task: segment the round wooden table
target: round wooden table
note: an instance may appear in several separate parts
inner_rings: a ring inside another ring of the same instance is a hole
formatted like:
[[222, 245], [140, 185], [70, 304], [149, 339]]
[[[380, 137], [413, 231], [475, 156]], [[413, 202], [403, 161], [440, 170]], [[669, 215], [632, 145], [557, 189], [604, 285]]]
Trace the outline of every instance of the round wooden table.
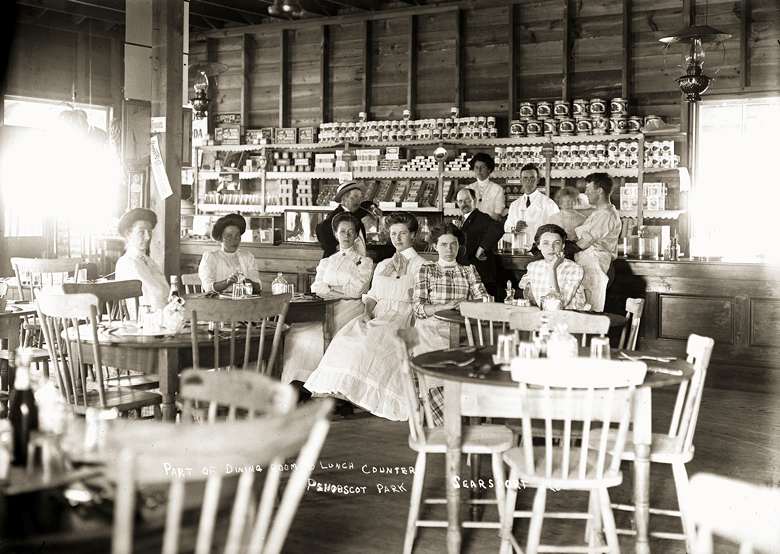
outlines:
[[[410, 363], [419, 372], [444, 382], [444, 424], [447, 438], [446, 471], [448, 518], [447, 548], [449, 554], [459, 554], [461, 542], [460, 505], [460, 490], [453, 485], [460, 469], [461, 457], [462, 416], [481, 417], [520, 418], [519, 404], [512, 396], [517, 383], [511, 379], [511, 373], [500, 369], [493, 364], [492, 356], [496, 351], [494, 345], [482, 348], [466, 347], [461, 350], [474, 349], [474, 361], [466, 366], [448, 365], [442, 367], [441, 362], [452, 358], [446, 351], [435, 351], [415, 356]], [[635, 455], [633, 493], [637, 534], [637, 553], [648, 552], [650, 449], [652, 438], [652, 388], [676, 385], [694, 377], [693, 365], [686, 361], [685, 354], [681, 358], [665, 363], [645, 359], [648, 369], [644, 383], [636, 389], [632, 418]], [[493, 368], [481, 378], [471, 376], [487, 363]], [[580, 347], [580, 356], [589, 356], [589, 349]], [[612, 349], [612, 358], [619, 359], [619, 350]], [[660, 373], [655, 370], [672, 372], [678, 374]], [[645, 356], [654, 352], [643, 352]]]

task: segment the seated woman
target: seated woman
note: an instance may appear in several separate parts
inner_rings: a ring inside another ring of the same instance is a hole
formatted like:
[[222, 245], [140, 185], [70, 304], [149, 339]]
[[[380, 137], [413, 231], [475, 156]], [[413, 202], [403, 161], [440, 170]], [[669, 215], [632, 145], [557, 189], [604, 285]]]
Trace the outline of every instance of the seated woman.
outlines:
[[[449, 348], [450, 338], [450, 326], [448, 322], [436, 319], [433, 315], [439, 311], [451, 309], [457, 310], [462, 300], [480, 299], [489, 296], [473, 265], [465, 266], [457, 263], [456, 258], [461, 245], [465, 243], [465, 238], [461, 230], [449, 222], [435, 226], [431, 232], [429, 240], [439, 255], [438, 262], [427, 262], [422, 265], [415, 279], [413, 297], [414, 314], [417, 318], [415, 325], [419, 332], [420, 344], [415, 350], [415, 354]], [[434, 425], [443, 425], [443, 396], [441, 387], [429, 382], [431, 393], [431, 404], [434, 414]]]
[[[362, 294], [367, 291], [373, 272], [373, 260], [358, 253], [355, 243], [357, 237], [358, 219], [350, 212], [343, 212], [333, 218], [332, 227], [339, 244], [339, 251], [327, 258], [320, 260], [316, 272], [316, 278], [311, 287], [312, 292], [325, 299], [335, 298], [341, 300], [334, 306], [333, 327], [334, 334], [340, 330], [344, 325], [364, 312]], [[284, 362], [282, 381], [286, 383], [293, 383], [300, 388], [316, 368], [323, 356], [324, 344], [321, 322], [312, 322], [292, 325], [285, 339]]]
[[[149, 306], [154, 310], [161, 310], [166, 304], [170, 289], [167, 279], [156, 263], [149, 257], [148, 252], [153, 230], [157, 223], [157, 216], [152, 210], [141, 208], [134, 208], [123, 214], [118, 223], [118, 232], [126, 241], [126, 253], [117, 260], [115, 280], [141, 280], [143, 294], [139, 300], [139, 305]], [[134, 303], [127, 303], [131, 318], [136, 318]]]
[[521, 279], [519, 285], [525, 292], [525, 297], [539, 305], [542, 298], [552, 291], [560, 300], [561, 309], [580, 310], [589, 309], [586, 300], [585, 291], [582, 286], [584, 271], [577, 263], [565, 258], [563, 250], [567, 235], [563, 228], [554, 224], [546, 224], [538, 227], [535, 238], [535, 244], [540, 252], [541, 259], [528, 264], [526, 273]]
[[203, 253], [198, 272], [204, 292], [223, 292], [232, 293], [233, 284], [237, 283], [241, 278], [252, 283], [253, 292], [258, 293], [263, 289], [255, 257], [251, 253], [239, 249], [241, 238], [246, 230], [246, 220], [240, 214], [229, 214], [222, 217], [215, 222], [211, 232], [212, 238], [221, 244], [221, 248]]
[[314, 393], [337, 395], [377, 416], [402, 421], [408, 418], [403, 382], [398, 377], [398, 364], [393, 336], [398, 329], [411, 325], [412, 313], [412, 290], [415, 277], [424, 260], [411, 246], [419, 226], [416, 217], [406, 212], [394, 212], [387, 217], [385, 224], [389, 230], [391, 241], [396, 250], [392, 258], [380, 262], [376, 267], [370, 291], [363, 297], [364, 314], [346, 324], [333, 340], [317, 368], [305, 383], [305, 388]]

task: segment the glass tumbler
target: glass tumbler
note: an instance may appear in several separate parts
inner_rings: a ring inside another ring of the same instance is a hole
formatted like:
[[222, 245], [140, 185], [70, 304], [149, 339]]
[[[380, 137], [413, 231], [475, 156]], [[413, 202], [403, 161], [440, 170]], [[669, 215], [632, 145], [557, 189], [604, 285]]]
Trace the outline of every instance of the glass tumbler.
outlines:
[[593, 337], [591, 340], [591, 358], [604, 359], [610, 359], [610, 346], [609, 337]]

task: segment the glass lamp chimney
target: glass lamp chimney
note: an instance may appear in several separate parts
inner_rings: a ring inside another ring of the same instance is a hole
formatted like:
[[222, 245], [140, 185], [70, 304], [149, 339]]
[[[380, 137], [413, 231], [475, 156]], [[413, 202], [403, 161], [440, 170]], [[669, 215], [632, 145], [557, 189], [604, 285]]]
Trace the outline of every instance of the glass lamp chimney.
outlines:
[[703, 67], [705, 58], [705, 52], [700, 39], [694, 38], [687, 46], [687, 51], [685, 56], [685, 60], [687, 69], [686, 71], [688, 75], [701, 75], [703, 71]]

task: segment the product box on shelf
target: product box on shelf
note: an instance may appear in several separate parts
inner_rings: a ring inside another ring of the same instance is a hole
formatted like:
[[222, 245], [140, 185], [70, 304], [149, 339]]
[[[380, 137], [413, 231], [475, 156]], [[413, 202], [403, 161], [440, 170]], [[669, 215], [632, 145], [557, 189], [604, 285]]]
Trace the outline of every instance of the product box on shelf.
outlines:
[[245, 131], [245, 144], [265, 144], [264, 140], [266, 139], [264, 129], [249, 129]]
[[275, 131], [275, 135], [274, 142], [278, 144], [295, 144], [297, 141], [297, 128], [276, 128]]
[[316, 129], [313, 127], [298, 128], [298, 143], [305, 144], [310, 144], [316, 142]]
[[220, 144], [227, 145], [239, 145], [241, 142], [241, 126], [237, 124], [221, 124], [215, 129], [215, 133], [220, 133], [221, 135]]

